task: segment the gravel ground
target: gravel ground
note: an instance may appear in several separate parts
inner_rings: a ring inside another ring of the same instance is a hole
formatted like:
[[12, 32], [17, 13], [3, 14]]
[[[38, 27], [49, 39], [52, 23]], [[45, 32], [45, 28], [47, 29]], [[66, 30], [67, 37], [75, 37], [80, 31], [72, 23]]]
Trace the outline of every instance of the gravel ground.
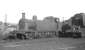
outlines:
[[47, 39], [43, 39], [29, 40], [25, 40], [18, 42], [20, 41], [12, 42], [3, 42], [5, 43], [1, 42], [0, 45], [0, 50], [85, 50], [85, 39], [84, 38], [80, 39], [64, 38], [49, 38]]

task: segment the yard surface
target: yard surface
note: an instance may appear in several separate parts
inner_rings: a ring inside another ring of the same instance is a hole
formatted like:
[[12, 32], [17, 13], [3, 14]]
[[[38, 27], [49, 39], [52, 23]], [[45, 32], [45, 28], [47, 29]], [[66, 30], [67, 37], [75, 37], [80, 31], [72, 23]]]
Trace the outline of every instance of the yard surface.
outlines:
[[14, 42], [2, 42], [1, 40], [0, 45], [0, 50], [85, 50], [85, 39], [84, 38], [80, 39], [64, 38], [50, 38], [46, 39], [41, 39], [29, 40], [25, 40], [18, 42], [20, 41]]

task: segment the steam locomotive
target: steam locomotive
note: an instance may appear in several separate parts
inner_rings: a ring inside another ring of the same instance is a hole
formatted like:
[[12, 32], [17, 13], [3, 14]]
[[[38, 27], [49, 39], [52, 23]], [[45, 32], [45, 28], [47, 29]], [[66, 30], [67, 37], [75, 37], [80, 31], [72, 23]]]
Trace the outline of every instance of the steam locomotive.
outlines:
[[[14, 40], [14, 39], [20, 39], [20, 40], [24, 40], [24, 39], [27, 40], [27, 39], [53, 38], [53, 37], [60, 37], [61, 38], [62, 37], [62, 38], [65, 38], [66, 37], [66, 38], [81, 38], [82, 37], [82, 33], [79, 31], [79, 28], [74, 28], [74, 29], [72, 29], [68, 27], [68, 28], [66, 28], [67, 26], [65, 27], [65, 26], [62, 26], [62, 28], [61, 29], [63, 29], [61, 31], [44, 31], [43, 32], [42, 31], [40, 32], [38, 31], [36, 32], [36, 31], [24, 31], [25, 32], [17, 31], [15, 30], [9, 33], [9, 35], [6, 38], [4, 38], [4, 40], [11, 39], [11, 40]], [[64, 28], [63, 27], [64, 27]]]
[[80, 32], [79, 28], [80, 30], [79, 26], [78, 26], [73, 27], [72, 25], [72, 27], [68, 25], [64, 25], [63, 24], [62, 29], [61, 31], [58, 31], [59, 35], [59, 37], [66, 37], [77, 38], [81, 38], [82, 36], [82, 32]]

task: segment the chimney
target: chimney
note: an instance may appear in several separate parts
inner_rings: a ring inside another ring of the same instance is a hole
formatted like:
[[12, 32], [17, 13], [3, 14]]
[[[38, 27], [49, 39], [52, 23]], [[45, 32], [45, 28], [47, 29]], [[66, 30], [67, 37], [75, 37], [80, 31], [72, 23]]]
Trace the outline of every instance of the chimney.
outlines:
[[35, 14], [33, 17], [33, 21], [36, 21], [37, 20], [37, 16]]
[[22, 15], [22, 19], [25, 19], [25, 12], [23, 12]]

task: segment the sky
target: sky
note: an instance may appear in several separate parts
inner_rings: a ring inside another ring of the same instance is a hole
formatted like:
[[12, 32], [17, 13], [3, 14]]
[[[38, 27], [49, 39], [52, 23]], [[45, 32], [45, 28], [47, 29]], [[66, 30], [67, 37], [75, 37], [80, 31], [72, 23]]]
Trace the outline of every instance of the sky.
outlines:
[[84, 14], [85, 12], [85, 1], [83, 0], [0, 0], [0, 21], [1, 21], [5, 22], [5, 18], [7, 15], [7, 22], [14, 23], [18, 23], [18, 22], [22, 16], [21, 17], [22, 14], [20, 13], [25, 12], [26, 14], [26, 18], [28, 19], [32, 19], [33, 15], [37, 15], [38, 19], [41, 20], [46, 17], [48, 16], [52, 16], [60, 18], [61, 21], [63, 21], [63, 16], [65, 20], [66, 20], [73, 16], [74, 14], [83, 12]]

